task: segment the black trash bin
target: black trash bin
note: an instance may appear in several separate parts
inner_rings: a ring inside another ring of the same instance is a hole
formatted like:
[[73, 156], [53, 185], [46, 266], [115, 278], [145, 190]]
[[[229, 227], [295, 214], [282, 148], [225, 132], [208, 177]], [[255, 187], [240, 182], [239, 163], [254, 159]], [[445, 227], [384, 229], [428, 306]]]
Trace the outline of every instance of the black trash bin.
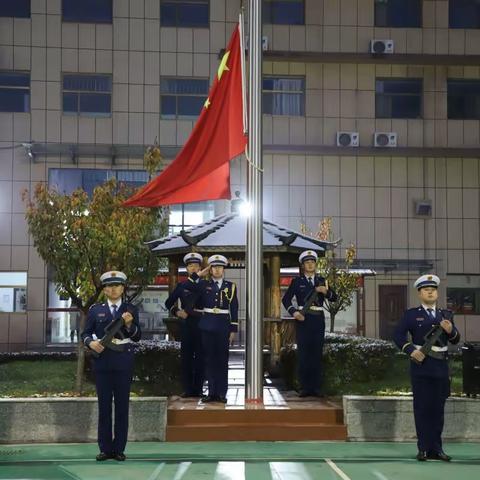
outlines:
[[471, 342], [469, 343], [465, 343], [462, 349], [463, 384], [463, 392], [468, 396], [473, 396], [480, 395], [480, 343], [475, 343]]

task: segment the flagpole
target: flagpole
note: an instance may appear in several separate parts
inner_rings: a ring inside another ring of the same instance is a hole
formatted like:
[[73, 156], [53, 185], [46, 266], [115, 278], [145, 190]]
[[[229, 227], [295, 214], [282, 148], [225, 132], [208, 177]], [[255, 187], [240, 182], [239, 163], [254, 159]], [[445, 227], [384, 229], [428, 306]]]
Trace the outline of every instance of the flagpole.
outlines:
[[263, 334], [263, 203], [263, 175], [261, 107], [262, 91], [262, 0], [249, 0], [249, 135], [247, 157], [247, 195], [251, 208], [251, 212], [247, 220], [246, 267], [247, 302], [246, 307], [247, 342], [246, 347], [246, 378], [245, 399], [246, 403], [263, 403], [263, 369], [262, 360]]

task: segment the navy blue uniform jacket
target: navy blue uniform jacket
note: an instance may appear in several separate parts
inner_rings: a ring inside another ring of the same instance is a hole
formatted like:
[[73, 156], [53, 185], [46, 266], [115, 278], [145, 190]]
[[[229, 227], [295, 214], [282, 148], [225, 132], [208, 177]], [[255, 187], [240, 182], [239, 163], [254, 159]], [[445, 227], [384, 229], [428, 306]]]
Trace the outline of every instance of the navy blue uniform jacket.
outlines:
[[[313, 288], [307, 279], [305, 275], [304, 275], [293, 278], [287, 291], [282, 298], [282, 303], [289, 314], [293, 316], [295, 312], [301, 310], [292, 305], [293, 296], [294, 298], [295, 296], [298, 307], [303, 307], [306, 299], [312, 290]], [[315, 287], [325, 285], [325, 279], [319, 275], [314, 275], [314, 283]], [[337, 301], [337, 295], [333, 290], [329, 289], [326, 295], [326, 299], [333, 302]], [[318, 293], [317, 301], [316, 301], [311, 305], [322, 307], [324, 302], [325, 297], [322, 293]]]
[[[422, 306], [406, 310], [396, 329], [393, 339], [398, 348], [409, 356], [416, 349], [415, 345], [422, 346], [425, 342], [424, 337], [431, 329], [435, 325], [440, 323], [443, 319], [447, 319], [452, 322], [453, 328], [450, 336], [444, 331], [437, 344], [438, 347], [446, 346], [449, 342], [456, 345], [460, 339], [460, 335], [453, 321], [453, 315], [449, 310], [435, 309], [435, 320], [431, 319], [428, 314]], [[411, 374], [413, 375], [437, 378], [448, 376], [448, 362], [445, 360], [437, 359], [427, 356], [423, 362], [419, 365], [411, 361]], [[408, 338], [409, 333], [411, 336], [411, 342]]]
[[[90, 309], [88, 313], [86, 326], [81, 336], [84, 344], [88, 346], [93, 340], [93, 333], [99, 340], [105, 335], [105, 327], [110, 324], [113, 319], [108, 303], [101, 304], [94, 304]], [[125, 343], [123, 352], [119, 352], [106, 348], [95, 361], [95, 368], [97, 371], [106, 370], [130, 370], [133, 368], [134, 352], [134, 346], [130, 343]], [[138, 342], [141, 337], [141, 331], [138, 319], [138, 310], [134, 305], [127, 303], [122, 303], [116, 313], [117, 317], [128, 311], [132, 314], [134, 320], [129, 331], [124, 325], [121, 330], [124, 338], [130, 338], [132, 342]]]
[[200, 302], [203, 308], [214, 309], [229, 310], [228, 314], [213, 313], [203, 312], [199, 325], [200, 329], [206, 331], [216, 332], [227, 330], [231, 332], [237, 332], [238, 328], [238, 304], [236, 284], [224, 279], [220, 289], [218, 289], [216, 283], [212, 280], [202, 280], [196, 281], [200, 278], [194, 272], [189, 278], [192, 288], [200, 294]]

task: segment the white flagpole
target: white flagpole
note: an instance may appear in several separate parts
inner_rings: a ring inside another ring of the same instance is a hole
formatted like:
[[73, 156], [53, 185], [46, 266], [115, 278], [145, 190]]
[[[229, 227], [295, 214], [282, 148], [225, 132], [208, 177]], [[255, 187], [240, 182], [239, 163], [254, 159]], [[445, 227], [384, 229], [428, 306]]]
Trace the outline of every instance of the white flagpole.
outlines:
[[263, 371], [262, 358], [263, 336], [263, 237], [263, 169], [262, 146], [262, 113], [261, 109], [262, 89], [262, 0], [249, 0], [249, 125], [248, 129], [249, 135], [247, 158], [247, 195], [251, 208], [251, 212], [247, 220], [246, 271], [247, 302], [246, 307], [247, 342], [246, 347], [246, 378], [245, 399], [246, 403], [263, 403]]

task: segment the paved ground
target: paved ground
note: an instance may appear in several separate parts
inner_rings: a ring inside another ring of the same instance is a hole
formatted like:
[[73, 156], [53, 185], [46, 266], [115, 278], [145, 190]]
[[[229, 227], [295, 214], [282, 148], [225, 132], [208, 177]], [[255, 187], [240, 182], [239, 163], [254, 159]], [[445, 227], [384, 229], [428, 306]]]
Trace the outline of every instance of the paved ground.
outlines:
[[473, 480], [479, 478], [480, 466], [480, 444], [448, 444], [444, 449], [455, 458], [451, 464], [435, 461], [420, 463], [413, 459], [417, 449], [414, 444], [399, 443], [273, 442], [203, 442], [199, 443], [129, 443], [126, 453], [128, 458], [124, 464], [111, 460], [100, 463], [93, 461], [98, 447], [93, 444], [15, 445], [0, 445], [0, 479], [54, 479], [175, 480], [339, 480], [392, 480], [396, 479], [425, 480]]

